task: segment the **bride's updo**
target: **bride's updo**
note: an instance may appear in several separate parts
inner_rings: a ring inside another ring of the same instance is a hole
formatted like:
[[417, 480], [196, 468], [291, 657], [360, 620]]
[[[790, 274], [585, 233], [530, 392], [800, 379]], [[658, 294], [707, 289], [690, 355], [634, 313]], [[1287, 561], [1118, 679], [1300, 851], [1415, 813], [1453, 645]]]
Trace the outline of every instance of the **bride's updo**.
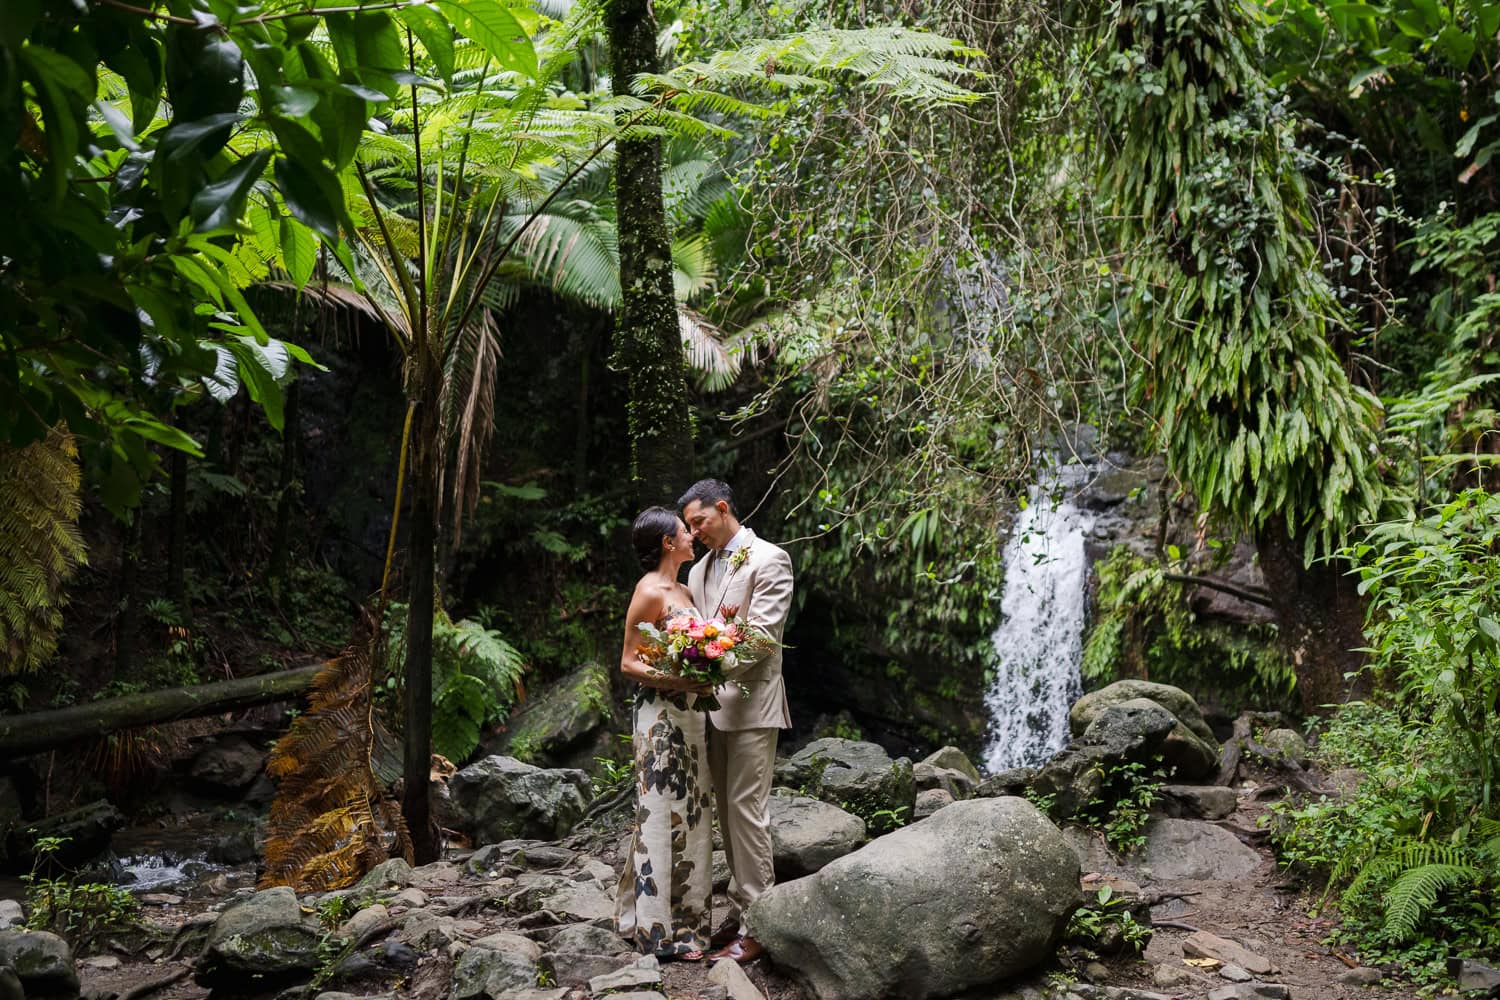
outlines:
[[678, 516], [674, 510], [660, 506], [652, 506], [641, 512], [636, 518], [632, 526], [632, 541], [642, 571], [652, 571], [659, 565], [662, 555], [662, 540], [676, 535], [678, 528]]

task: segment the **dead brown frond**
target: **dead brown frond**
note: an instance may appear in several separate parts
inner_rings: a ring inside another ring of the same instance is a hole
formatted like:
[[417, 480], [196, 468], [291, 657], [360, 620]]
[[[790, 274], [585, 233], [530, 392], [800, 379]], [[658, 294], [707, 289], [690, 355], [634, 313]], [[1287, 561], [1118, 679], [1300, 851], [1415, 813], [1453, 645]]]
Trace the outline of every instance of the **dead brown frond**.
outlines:
[[392, 743], [374, 714], [371, 698], [371, 661], [369, 648], [359, 647], [330, 662], [314, 679], [309, 712], [297, 718], [269, 755], [266, 772], [278, 782], [278, 794], [271, 808], [265, 853], [266, 869], [259, 886], [289, 885], [299, 892], [326, 891], [349, 886], [374, 866], [396, 854], [412, 862], [412, 844], [397, 803], [386, 795], [377, 772], [377, 750]]

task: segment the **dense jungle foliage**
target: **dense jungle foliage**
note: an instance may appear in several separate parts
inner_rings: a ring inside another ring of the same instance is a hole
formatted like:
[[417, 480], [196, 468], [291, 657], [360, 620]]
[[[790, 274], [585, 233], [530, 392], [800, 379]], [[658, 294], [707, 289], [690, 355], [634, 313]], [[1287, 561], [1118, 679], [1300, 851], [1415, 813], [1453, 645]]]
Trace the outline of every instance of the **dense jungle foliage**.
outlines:
[[[330, 660], [305, 746], [342, 727], [373, 762], [354, 784], [380, 799], [375, 773], [406, 763], [406, 818], [372, 809], [359, 856], [426, 850], [427, 749], [460, 763], [492, 740], [514, 705], [585, 663], [613, 663], [633, 571], [626, 530], [635, 511], [708, 474], [733, 482], [748, 522], [792, 551], [799, 583], [787, 655], [799, 735], [862, 734], [901, 749], [983, 743], [1005, 532], [1028, 487], [1065, 465], [1157, 468], [1129, 497], [1146, 514], [1114, 550], [1096, 553], [1086, 682], [1138, 675], [1181, 685], [1223, 712], [1276, 707], [1305, 717], [1323, 766], [1355, 770], [1351, 793], [1284, 804], [1271, 831], [1284, 862], [1339, 908], [1345, 940], [1431, 978], [1449, 955], [1500, 953], [1493, 895], [1500, 890], [1500, 289], [1499, 0], [1319, 4], [1304, 0], [1138, 0], [876, 5], [661, 2], [646, 16], [622, 0], [393, 0], [337, 7], [294, 0], [5, 0], [0, 13], [0, 552], [0, 712], [12, 714]], [[146, 732], [110, 744], [111, 788], [147, 781], [172, 737]], [[326, 850], [288, 840], [277, 849], [285, 866], [322, 865]]]

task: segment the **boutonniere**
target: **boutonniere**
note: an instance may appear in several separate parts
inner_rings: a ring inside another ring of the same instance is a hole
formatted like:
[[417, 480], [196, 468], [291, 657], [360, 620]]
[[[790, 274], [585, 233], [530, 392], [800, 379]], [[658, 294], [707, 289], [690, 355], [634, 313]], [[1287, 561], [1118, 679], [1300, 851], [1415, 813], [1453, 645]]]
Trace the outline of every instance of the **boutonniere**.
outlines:
[[728, 561], [728, 566], [732, 569], [736, 570], [742, 567], [748, 560], [750, 553], [749, 546], [743, 546], [732, 553]]

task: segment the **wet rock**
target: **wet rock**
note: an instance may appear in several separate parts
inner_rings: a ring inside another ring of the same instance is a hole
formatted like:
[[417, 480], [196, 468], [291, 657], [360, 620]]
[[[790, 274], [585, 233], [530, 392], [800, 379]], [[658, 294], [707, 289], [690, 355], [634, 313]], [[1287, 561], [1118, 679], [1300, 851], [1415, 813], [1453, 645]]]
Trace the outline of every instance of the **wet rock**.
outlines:
[[1154, 755], [1177, 724], [1170, 712], [1153, 702], [1138, 699], [1107, 706], [1096, 714], [1086, 731], [1046, 763], [1034, 777], [1031, 788], [1039, 794], [1052, 797], [1055, 815], [1072, 816], [1104, 792], [1107, 772], [1123, 763], [1147, 761]]
[[1336, 977], [1336, 981], [1342, 984], [1360, 986], [1378, 986], [1385, 974], [1379, 969], [1368, 967], [1359, 967], [1347, 970]]
[[290, 888], [283, 886], [261, 891], [226, 908], [219, 916], [208, 935], [205, 949], [197, 964], [195, 979], [202, 986], [234, 988], [243, 985], [247, 976], [260, 976], [262, 982], [302, 976], [317, 968], [322, 961], [318, 950], [323, 936], [319, 927], [304, 916], [296, 896]]
[[1005, 770], [984, 778], [976, 788], [974, 794], [980, 797], [996, 797], [1008, 795], [1021, 795], [1032, 782], [1036, 774], [1036, 768], [1020, 767]]
[[776, 767], [776, 783], [865, 816], [884, 810], [902, 810], [909, 816], [915, 804], [916, 792], [910, 759], [903, 757], [894, 760], [877, 744], [831, 737], [814, 741]]
[[933, 788], [918, 793], [913, 812], [913, 818], [918, 820], [927, 818], [946, 806], [953, 804], [955, 800], [953, 796], [945, 790], [940, 788]]
[[398, 857], [389, 859], [377, 865], [357, 883], [356, 890], [374, 890], [395, 887], [404, 888], [412, 884], [413, 875], [410, 865], [403, 859]]
[[978, 783], [963, 772], [956, 769], [943, 768], [923, 762], [913, 765], [913, 774], [914, 782], [919, 794], [923, 791], [934, 790], [941, 790], [947, 793], [952, 800], [966, 799], [972, 796]]
[[707, 978], [710, 983], [723, 987], [729, 1000], [765, 1000], [764, 994], [754, 985], [741, 967], [731, 959], [719, 959], [711, 968]]
[[599, 663], [587, 663], [534, 693], [508, 718], [504, 733], [483, 744], [482, 755], [500, 754], [538, 765], [575, 767], [590, 766], [601, 739], [607, 739], [612, 707], [609, 671]]
[[1240, 879], [1256, 870], [1264, 860], [1258, 852], [1242, 843], [1230, 831], [1203, 821], [1162, 818], [1153, 820], [1147, 826], [1147, 841], [1142, 864], [1150, 869], [1154, 878], [1160, 881], [1192, 880], [1211, 881], [1231, 881]]
[[773, 795], [770, 800], [770, 827], [775, 875], [778, 881], [787, 881], [814, 873], [830, 862], [855, 850], [866, 841], [866, 827], [863, 820], [829, 803], [803, 796]]
[[1140, 698], [1152, 700], [1172, 713], [1185, 727], [1205, 741], [1213, 742], [1214, 736], [1195, 700], [1187, 692], [1173, 686], [1135, 679], [1125, 679], [1083, 696], [1070, 708], [1070, 728], [1075, 736], [1081, 735], [1099, 713], [1109, 706]]
[[538, 977], [541, 948], [535, 942], [516, 934], [498, 933], [475, 940], [459, 959], [454, 969], [451, 1000], [497, 1000], [509, 991], [534, 988]]
[[1186, 956], [1210, 958], [1220, 962], [1226, 966], [1235, 965], [1255, 975], [1264, 975], [1274, 970], [1269, 960], [1237, 943], [1205, 931], [1198, 931], [1191, 934], [1183, 943], [1183, 951]]
[[777, 964], [803, 979], [822, 1000], [859, 1000], [897, 996], [913, 999], [948, 996], [1013, 976], [1050, 957], [1077, 899], [1078, 861], [1056, 828], [1025, 799], [997, 798], [955, 803], [927, 819], [879, 838], [808, 877], [775, 885], [753, 904], [748, 915], [749, 930], [776, 958]]
[[194, 757], [188, 772], [197, 791], [223, 798], [238, 798], [256, 779], [263, 771], [267, 753], [240, 734], [230, 734], [204, 749]]
[[628, 965], [612, 973], [591, 979], [588, 984], [590, 991], [596, 995], [617, 991], [650, 989], [662, 985], [662, 976], [658, 960], [653, 956], [640, 956]]
[[76, 996], [79, 988], [79, 981], [70, 947], [60, 936], [46, 932], [38, 931], [0, 930], [0, 968], [10, 969], [18, 980], [27, 997]]
[[107, 801], [102, 799], [76, 809], [50, 817], [25, 824], [11, 831], [7, 838], [7, 852], [11, 865], [29, 869], [34, 859], [34, 846], [41, 838], [60, 838], [63, 842], [60, 847], [48, 855], [49, 860], [65, 867], [77, 867], [94, 858], [106, 849], [114, 832], [124, 825], [124, 817], [117, 808]]
[[519, 837], [554, 839], [565, 836], [582, 816], [590, 786], [585, 771], [570, 769], [541, 769], [507, 757], [490, 756], [460, 771], [449, 781], [450, 807], [455, 825], [468, 832], [478, 841], [489, 843]]
[[0, 931], [24, 924], [25, 920], [23, 909], [20, 902], [12, 899], [0, 899]]
[[24, 990], [19, 978], [13, 970], [7, 967], [0, 966], [0, 1000], [26, 1000]]
[[384, 960], [395, 968], [408, 969], [415, 967], [420, 957], [415, 950], [405, 943], [393, 938], [385, 941], [383, 947]]
[[1159, 789], [1161, 797], [1159, 808], [1162, 813], [1173, 818], [1221, 819], [1233, 814], [1238, 805], [1238, 796], [1233, 789], [1221, 786], [1179, 785], [1164, 785]]
[[983, 779], [978, 770], [962, 751], [952, 746], [944, 746], [919, 762], [936, 768], [960, 771], [973, 783], [977, 785]]
[[259, 860], [259, 850], [253, 830], [246, 829], [232, 832], [217, 840], [209, 847], [206, 856], [209, 861], [227, 865], [239, 865]]

